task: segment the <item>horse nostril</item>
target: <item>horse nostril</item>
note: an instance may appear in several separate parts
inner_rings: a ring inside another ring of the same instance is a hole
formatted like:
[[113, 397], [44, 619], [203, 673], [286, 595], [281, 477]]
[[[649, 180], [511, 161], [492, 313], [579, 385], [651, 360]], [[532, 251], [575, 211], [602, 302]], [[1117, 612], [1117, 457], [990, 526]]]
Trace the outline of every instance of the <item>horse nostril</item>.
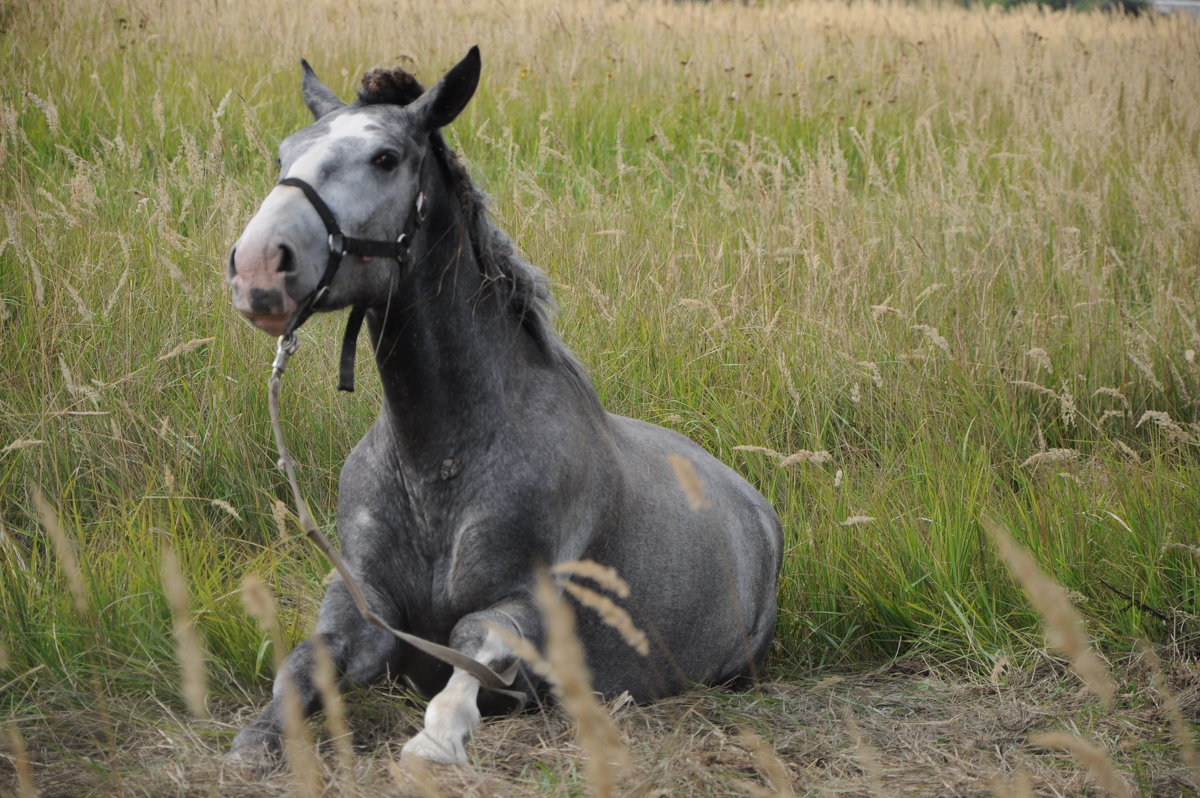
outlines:
[[236, 266], [235, 262], [236, 246], [231, 249], [228, 265], [228, 277], [231, 281], [236, 275]]
[[277, 271], [286, 274], [294, 272], [295, 268], [295, 262], [292, 250], [286, 244], [280, 244], [279, 247], [282, 252]]

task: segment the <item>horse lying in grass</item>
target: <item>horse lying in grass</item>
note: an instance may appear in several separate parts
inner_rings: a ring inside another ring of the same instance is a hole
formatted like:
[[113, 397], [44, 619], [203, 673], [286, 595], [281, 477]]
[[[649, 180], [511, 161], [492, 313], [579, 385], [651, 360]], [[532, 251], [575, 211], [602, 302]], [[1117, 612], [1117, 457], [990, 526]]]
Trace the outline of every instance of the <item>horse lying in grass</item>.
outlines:
[[[543, 648], [543, 621], [532, 595], [538, 572], [563, 561], [589, 559], [613, 568], [632, 586], [628, 599], [614, 599], [647, 635], [648, 653], [638, 653], [591, 611], [581, 609], [578, 630], [596, 690], [608, 698], [627, 691], [639, 702], [678, 692], [690, 681], [722, 685], [754, 674], [772, 639], [782, 545], [779, 519], [767, 501], [747, 482], [690, 440], [667, 429], [605, 412], [580, 364], [554, 333], [547, 315], [552, 302], [546, 278], [517, 255], [508, 237], [488, 220], [483, 199], [438, 131], [459, 116], [477, 88], [481, 60], [476, 47], [427, 92], [402, 69], [367, 73], [355, 104], [345, 104], [303, 63], [302, 95], [316, 122], [286, 138], [280, 148], [281, 183], [271, 190], [230, 252], [228, 271], [234, 305], [253, 325], [273, 335], [290, 334], [311, 312], [346, 309], [367, 322], [384, 398], [379, 416], [347, 458], [341, 475], [337, 522], [344, 560], [378, 615], [396, 628], [448, 646], [499, 672], [516, 660], [501, 630]], [[331, 583], [319, 611], [315, 634], [287, 656], [268, 707], [233, 740], [235, 759], [269, 762], [281, 749], [284, 684], [295, 690], [305, 715], [321, 708], [313, 680], [315, 638], [321, 638], [344, 682], [365, 684], [391, 673], [429, 696], [424, 728], [404, 745], [404, 754], [442, 762], [463, 762], [487, 692], [471, 672], [442, 663], [363, 620], [341, 578]], [[522, 663], [516, 686], [530, 694], [544, 693], [545, 683]]]

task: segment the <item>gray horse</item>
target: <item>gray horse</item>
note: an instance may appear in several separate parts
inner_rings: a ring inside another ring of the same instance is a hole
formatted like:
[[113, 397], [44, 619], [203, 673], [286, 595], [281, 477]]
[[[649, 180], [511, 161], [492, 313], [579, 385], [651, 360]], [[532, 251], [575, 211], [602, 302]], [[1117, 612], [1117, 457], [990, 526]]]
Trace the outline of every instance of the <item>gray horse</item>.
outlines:
[[[281, 183], [270, 192], [231, 250], [228, 275], [235, 307], [256, 327], [278, 336], [311, 310], [364, 312], [385, 397], [379, 416], [347, 458], [341, 476], [337, 522], [344, 560], [386, 623], [463, 652], [499, 672], [515, 660], [497, 627], [543, 647], [543, 622], [532, 595], [537, 573], [562, 561], [590, 559], [616, 569], [633, 591], [621, 603], [651, 643], [648, 655], [637, 653], [591, 611], [579, 607], [579, 631], [597, 691], [608, 698], [627, 691], [639, 702], [678, 692], [690, 681], [716, 685], [753, 677], [772, 640], [782, 545], [779, 519], [767, 501], [741, 477], [679, 433], [604, 411], [581, 365], [552, 331], [548, 316], [552, 302], [546, 278], [517, 255], [509, 239], [486, 218], [484, 199], [438, 131], [457, 117], [475, 92], [481, 68], [476, 47], [428, 92], [402, 69], [367, 73], [355, 104], [344, 104], [303, 63], [302, 95], [316, 123], [285, 138], [280, 148]], [[405, 744], [403, 753], [441, 762], [462, 762], [488, 693], [470, 673], [444, 665], [362, 620], [342, 580], [334, 580], [325, 596], [315, 626], [345, 683], [368, 683], [391, 673], [431, 698], [423, 730]], [[287, 657], [268, 707], [233, 740], [234, 758], [269, 762], [281, 747], [283, 678], [297, 690], [306, 715], [321, 707], [312, 679], [315, 658], [310, 637]], [[536, 695], [546, 686], [522, 665], [517, 686]]]

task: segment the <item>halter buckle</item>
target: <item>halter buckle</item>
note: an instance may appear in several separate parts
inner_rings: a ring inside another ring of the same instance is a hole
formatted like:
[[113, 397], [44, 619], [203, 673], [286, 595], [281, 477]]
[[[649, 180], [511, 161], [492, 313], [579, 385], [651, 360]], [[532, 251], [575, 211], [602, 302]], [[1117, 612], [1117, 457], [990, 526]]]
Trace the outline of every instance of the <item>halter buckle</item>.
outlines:
[[330, 252], [340, 257], [346, 255], [344, 235], [340, 232], [329, 234], [327, 243]]

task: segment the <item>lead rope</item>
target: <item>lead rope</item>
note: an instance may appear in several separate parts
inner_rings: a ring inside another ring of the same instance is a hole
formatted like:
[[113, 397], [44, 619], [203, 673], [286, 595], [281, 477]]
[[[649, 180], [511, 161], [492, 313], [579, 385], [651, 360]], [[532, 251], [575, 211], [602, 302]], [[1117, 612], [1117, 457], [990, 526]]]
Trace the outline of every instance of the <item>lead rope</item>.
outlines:
[[278, 465], [285, 472], [292, 491], [298, 521], [308, 539], [333, 564], [361, 615], [365, 620], [428, 655], [468, 673], [477, 679], [483, 687], [518, 701], [515, 712], [521, 712], [529, 697], [522, 691], [510, 689], [519, 669], [519, 660], [515, 660], [503, 673], [499, 674], [480, 662], [458, 651], [391, 627], [371, 609], [362, 590], [338, 553], [316, 526], [300, 493], [294, 467], [284, 440], [279, 412], [279, 394], [282, 376], [289, 358], [297, 351], [299, 343], [294, 334], [279, 337], [269, 382], [269, 410], [272, 428], [280, 457]]

